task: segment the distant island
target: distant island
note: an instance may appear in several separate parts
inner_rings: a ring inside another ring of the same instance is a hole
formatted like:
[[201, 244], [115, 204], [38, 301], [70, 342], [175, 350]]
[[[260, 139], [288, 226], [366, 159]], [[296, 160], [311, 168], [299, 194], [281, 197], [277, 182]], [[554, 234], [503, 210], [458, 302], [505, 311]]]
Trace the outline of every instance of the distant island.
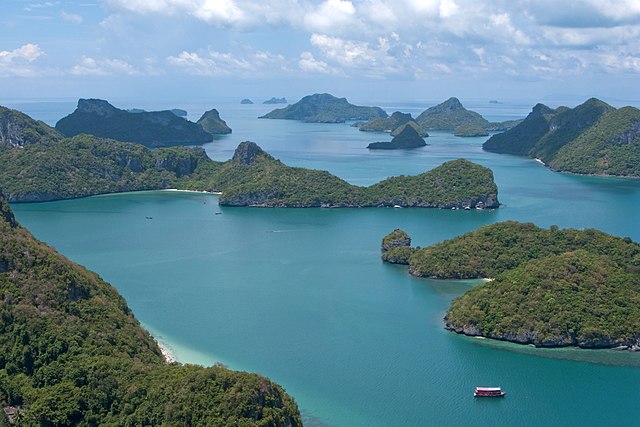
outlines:
[[273, 97], [268, 100], [266, 100], [262, 103], [265, 104], [286, 104], [287, 102], [286, 98], [283, 98], [285, 97], [280, 98]]
[[344, 98], [338, 98], [326, 93], [306, 96], [296, 103], [283, 108], [274, 110], [259, 118], [266, 119], [277, 119], [300, 120], [305, 122], [322, 123], [342, 123], [349, 120], [370, 120], [376, 118], [387, 118], [386, 112], [378, 107], [370, 107], [356, 106], [351, 104]]
[[255, 103], [250, 99], [244, 98], [246, 99], [242, 99], [240, 103], [244, 105], [248, 105], [253, 104]]
[[427, 145], [424, 140], [415, 129], [415, 128], [405, 123], [401, 132], [397, 135], [393, 137], [392, 141], [388, 142], [378, 142], [370, 143], [367, 148], [370, 149], [408, 149], [422, 147]]
[[541, 104], [536, 105], [523, 122], [510, 130], [493, 136], [483, 144], [483, 149], [493, 152], [526, 156], [540, 160], [556, 171], [584, 174], [640, 177], [640, 110], [633, 107], [625, 107], [617, 109], [595, 98], [591, 98], [584, 103], [574, 108], [561, 107], [553, 109]]
[[452, 131], [457, 136], [469, 137], [470, 136], [487, 136], [490, 132], [503, 131], [517, 125], [521, 121], [490, 122], [476, 112], [467, 110], [457, 98], [453, 97], [442, 103], [427, 109], [416, 118], [416, 122], [423, 128], [428, 129]]
[[410, 114], [397, 111], [387, 118], [376, 118], [364, 123], [362, 122], [355, 123], [354, 126], [358, 127], [360, 131], [371, 132], [389, 132], [392, 136], [396, 136], [403, 130], [406, 125], [411, 125], [421, 137], [428, 137], [428, 133], [416, 123], [411, 116]]
[[177, 116], [169, 111], [131, 113], [117, 108], [103, 100], [93, 99], [79, 99], [76, 111], [58, 121], [55, 127], [57, 131], [66, 136], [75, 136], [83, 133], [129, 142], [139, 143], [151, 147], [156, 147], [186, 144], [200, 144], [212, 141], [213, 137], [199, 125]]
[[[352, 185], [326, 172], [286, 166], [262, 150], [257, 144], [247, 141], [239, 145], [232, 159], [226, 162], [212, 161], [201, 148], [170, 147], [151, 150], [141, 145], [116, 141], [88, 135], [79, 135], [72, 138], [63, 138], [57, 141], [46, 140], [19, 148], [0, 147], [0, 185], [11, 202], [47, 201], [116, 192], [173, 188], [203, 191], [222, 192], [218, 202], [223, 205], [273, 207], [380, 207], [389, 206], [412, 207], [459, 208], [482, 204], [487, 207], [498, 207], [497, 189], [491, 170], [463, 159], [447, 162], [432, 170], [416, 176], [393, 177], [366, 188]], [[29, 118], [23, 126], [26, 132], [42, 124]]]
[[383, 260], [408, 265], [411, 275], [441, 279], [461, 279], [494, 278], [489, 282], [476, 286], [454, 301], [445, 318], [446, 328], [465, 335], [479, 336], [544, 347], [575, 346], [586, 348], [614, 348], [640, 350], [640, 272], [636, 261], [640, 258], [640, 245], [627, 238], [620, 238], [592, 229], [583, 230], [551, 228], [543, 229], [531, 224], [508, 221], [482, 227], [464, 235], [424, 248], [410, 248], [411, 240], [402, 230], [396, 230], [383, 239]]
[[224, 134], [228, 134], [232, 133], [232, 129], [228, 126], [226, 122], [220, 118], [219, 112], [215, 109], [211, 109], [213, 110], [206, 111], [197, 122], [197, 124], [201, 125], [203, 129], [213, 135]]
[[[188, 113], [186, 110], [176, 108], [176, 109], [167, 110], [179, 117], [187, 117]], [[147, 111], [143, 109], [135, 108], [131, 108], [133, 109], [127, 109], [126, 111], [130, 113], [146, 113]]]
[[[63, 426], [68, 425], [227, 425], [230, 419], [239, 425], [263, 425], [302, 426], [301, 416], [295, 402], [279, 385], [260, 375], [233, 371], [218, 365], [206, 368], [194, 365], [168, 364], [157, 343], [141, 325], [119, 293], [96, 274], [70, 261], [45, 244], [37, 240], [25, 229], [19, 225], [4, 198], [0, 195], [0, 291], [4, 296], [2, 304], [2, 339], [0, 343], [0, 398], [3, 407], [19, 425]], [[4, 410], [0, 415], [0, 425], [8, 425]]]

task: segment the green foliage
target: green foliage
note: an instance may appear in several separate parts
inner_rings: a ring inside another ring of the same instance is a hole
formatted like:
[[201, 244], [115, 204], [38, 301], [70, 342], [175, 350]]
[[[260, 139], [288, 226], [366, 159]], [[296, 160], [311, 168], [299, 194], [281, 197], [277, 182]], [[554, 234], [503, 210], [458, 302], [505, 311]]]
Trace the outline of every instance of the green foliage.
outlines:
[[381, 248], [384, 252], [394, 248], [399, 247], [410, 247], [411, 243], [411, 239], [407, 233], [403, 230], [397, 228], [382, 239]]
[[406, 149], [422, 147], [427, 145], [416, 129], [415, 127], [405, 124], [402, 131], [394, 137], [391, 142], [380, 142], [370, 143], [367, 148], [372, 149]]
[[0, 150], [3, 146], [8, 147], [22, 147], [37, 143], [55, 141], [61, 139], [62, 135], [55, 130], [44, 123], [33, 119], [27, 115], [18, 111], [0, 106]]
[[221, 119], [217, 110], [215, 108], [204, 113], [197, 123], [201, 125], [204, 130], [212, 134], [228, 134], [232, 132], [231, 128], [228, 127], [225, 121]]
[[221, 205], [273, 207], [378, 207], [386, 206], [427, 207], [449, 208], [482, 202], [491, 207], [498, 207], [497, 190], [491, 170], [462, 159], [448, 162], [432, 170], [419, 175], [410, 177], [404, 176], [390, 178], [366, 188], [352, 185], [324, 171], [320, 171], [289, 167], [267, 155], [257, 157], [257, 161], [251, 165], [226, 163], [212, 176], [212, 186], [222, 189], [223, 193], [219, 200]]
[[464, 123], [457, 126], [453, 129], [454, 136], [465, 137], [469, 137], [488, 136], [489, 134], [486, 128], [476, 123]]
[[56, 125], [56, 130], [69, 137], [81, 134], [88, 134], [100, 137], [115, 139], [119, 141], [139, 143], [151, 147], [158, 147], [185, 144], [190, 145], [212, 141], [212, 135], [205, 131], [200, 125], [179, 117], [170, 111], [144, 112], [138, 112], [134, 113], [115, 108], [106, 101], [91, 99], [87, 100], [81, 99], [78, 103], [78, 108], [71, 114], [61, 119]]
[[640, 274], [629, 272], [607, 255], [578, 250], [531, 260], [513, 269], [498, 275], [494, 281], [476, 287], [454, 301], [446, 316], [447, 328], [470, 331], [484, 336], [540, 346], [577, 346], [589, 348], [596, 348], [637, 345], [640, 341]]
[[539, 103], [521, 124], [503, 133], [494, 135], [484, 143], [483, 148], [488, 151], [529, 156], [541, 159], [553, 169], [572, 173], [639, 177], [640, 173], [640, 110], [633, 107], [625, 107], [617, 110], [603, 102], [593, 98], [572, 109], [562, 107], [554, 111]]
[[370, 107], [356, 106], [351, 104], [344, 98], [338, 98], [326, 93], [306, 96], [296, 103], [283, 108], [275, 110], [259, 118], [301, 120], [306, 122], [325, 123], [340, 123], [350, 120], [369, 120], [377, 118], [386, 118], [388, 114], [378, 107]]
[[453, 97], [444, 102], [426, 110], [416, 118], [416, 122], [424, 129], [430, 129], [453, 130], [457, 127], [464, 124], [477, 126], [485, 129], [490, 123], [478, 113], [465, 109], [457, 98]]
[[369, 121], [358, 126], [360, 131], [373, 132], [391, 132], [400, 126], [410, 122], [414, 122], [410, 114], [407, 114], [396, 111], [389, 118], [376, 118]]
[[555, 157], [549, 164], [553, 169], [584, 174], [599, 174], [621, 176], [640, 176], [640, 110], [633, 107], [624, 107], [605, 115], [593, 126], [577, 138], [560, 149]]
[[556, 113], [556, 111], [542, 104], [537, 104], [529, 115], [518, 125], [502, 133], [491, 136], [483, 145], [483, 150], [499, 153], [519, 155], [526, 156], [541, 138], [549, 132], [549, 121]]
[[393, 264], [397, 264], [408, 265], [411, 256], [415, 250], [408, 246], [401, 246], [392, 248], [382, 253], [382, 260], [389, 263]]
[[0, 399], [7, 404], [21, 407], [20, 425], [62, 426], [67, 425], [154, 425], [178, 426], [205, 425], [263, 425], [268, 426], [301, 425], [300, 415], [293, 400], [277, 385], [258, 375], [230, 371], [220, 366], [206, 368], [195, 366], [167, 365], [155, 341], [139, 324], [121, 296], [95, 274], [71, 262], [31, 236], [27, 230], [0, 220]]
[[[199, 163], [212, 163], [202, 150], [179, 147], [164, 148], [152, 151], [141, 145], [125, 143], [97, 138], [86, 134], [46, 144], [33, 144], [19, 150], [0, 150], [0, 186], [11, 201], [39, 201], [80, 197], [104, 193], [169, 188], [177, 187], [181, 177], [199, 173]], [[213, 164], [203, 167], [214, 168]]]
[[445, 279], [459, 279], [492, 278], [529, 260], [581, 249], [600, 255], [605, 254], [630, 271], [640, 272], [640, 245], [629, 240], [616, 237], [594, 229], [577, 230], [573, 229], [555, 229], [548, 230], [540, 228], [531, 223], [519, 223], [512, 220], [481, 227], [471, 232], [420, 250], [415, 252], [410, 261], [410, 273], [417, 276]]

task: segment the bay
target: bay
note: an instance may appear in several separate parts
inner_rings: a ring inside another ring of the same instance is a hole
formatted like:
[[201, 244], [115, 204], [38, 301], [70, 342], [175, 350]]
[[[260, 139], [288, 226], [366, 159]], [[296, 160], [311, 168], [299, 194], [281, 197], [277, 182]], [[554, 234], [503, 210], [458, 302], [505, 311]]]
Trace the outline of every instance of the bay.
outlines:
[[[434, 132], [423, 149], [384, 153], [370, 152], [363, 147], [388, 135], [363, 133], [345, 123], [333, 125], [256, 119], [271, 107], [227, 104], [218, 110], [234, 132], [203, 147], [216, 161], [230, 158], [239, 141], [250, 139], [287, 164], [327, 170], [355, 184], [368, 185], [392, 175], [420, 173], [453, 158], [464, 157], [493, 169], [503, 206], [495, 211], [456, 211], [425, 209], [255, 209], [218, 207], [216, 195], [163, 191], [109, 195], [59, 202], [13, 205], [19, 222], [71, 259], [99, 273], [122, 293], [138, 318], [184, 362], [208, 364], [220, 362], [232, 368], [265, 374], [283, 385], [299, 402], [306, 425], [356, 426], [453, 425], [594, 425], [614, 423], [633, 424], [640, 415], [640, 355], [624, 352], [565, 349], [547, 350], [458, 336], [443, 330], [442, 318], [451, 300], [473, 286], [475, 282], [435, 281], [410, 277], [404, 268], [380, 263], [380, 238], [395, 228], [405, 229], [421, 247], [504, 219], [531, 221], [541, 226], [592, 227], [640, 241], [640, 180], [576, 176], [554, 173], [532, 160], [483, 152], [481, 146], [485, 138], [457, 138], [448, 133]], [[500, 385], [509, 393], [505, 399], [473, 400], [473, 387]], [[524, 116], [532, 104], [521, 103], [496, 107], [494, 121], [520, 112]], [[164, 106], [186, 108], [192, 120], [208, 106], [198, 104]], [[422, 108], [416, 104], [397, 103], [399, 111], [413, 112]], [[390, 113], [395, 105], [384, 106]]]

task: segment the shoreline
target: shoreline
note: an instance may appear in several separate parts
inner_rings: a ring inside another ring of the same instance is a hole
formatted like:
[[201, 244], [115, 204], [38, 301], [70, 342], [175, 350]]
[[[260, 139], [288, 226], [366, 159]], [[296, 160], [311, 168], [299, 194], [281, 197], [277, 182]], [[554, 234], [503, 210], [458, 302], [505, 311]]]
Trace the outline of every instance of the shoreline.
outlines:
[[167, 364], [178, 363], [177, 355], [170, 345], [166, 343], [161, 341], [156, 337], [154, 337]]
[[192, 193], [205, 194], [222, 195], [222, 192], [209, 191], [199, 190], [188, 190], [172, 188], [170, 189], [161, 189], [157, 191], [181, 192]]

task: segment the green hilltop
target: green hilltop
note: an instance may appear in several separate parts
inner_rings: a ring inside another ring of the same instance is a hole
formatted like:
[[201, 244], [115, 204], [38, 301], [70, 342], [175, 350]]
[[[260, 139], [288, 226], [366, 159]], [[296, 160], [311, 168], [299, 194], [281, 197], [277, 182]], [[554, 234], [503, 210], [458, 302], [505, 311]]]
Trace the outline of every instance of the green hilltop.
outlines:
[[338, 98], [329, 94], [325, 93], [306, 96], [296, 103], [280, 109], [276, 109], [260, 117], [266, 119], [279, 119], [300, 120], [305, 122], [322, 123], [342, 123], [349, 120], [369, 120], [379, 118], [386, 118], [387, 114], [381, 108], [377, 107], [356, 106], [350, 103], [344, 98]]
[[639, 158], [640, 160], [640, 110], [633, 107], [627, 107], [616, 109], [593, 97], [575, 108], [560, 107], [555, 110], [539, 103], [521, 124], [503, 133], [494, 135], [484, 143], [483, 148], [488, 151], [532, 157], [541, 160], [555, 170], [583, 174], [626, 176], [639, 177], [640, 173]]
[[17, 408], [18, 414], [12, 420], [18, 425], [62, 426], [73, 425], [222, 425], [301, 426], [301, 418], [295, 403], [280, 386], [260, 375], [231, 371], [219, 365], [207, 368], [191, 365], [167, 364], [156, 342], [140, 325], [122, 297], [96, 274], [68, 260], [53, 249], [35, 239], [28, 231], [17, 224], [5, 200], [0, 196], [0, 365], [0, 397], [3, 407]]
[[61, 134], [41, 121], [37, 121], [25, 114], [19, 111], [0, 106], [0, 150], [2, 147], [15, 148], [21, 148], [35, 143], [39, 143], [45, 141], [56, 141], [64, 138]]
[[[467, 279], [494, 278], [488, 282], [477, 286], [454, 301], [445, 318], [447, 328], [468, 335], [476, 335], [539, 346], [578, 346], [588, 348], [605, 348], [622, 347], [640, 350], [640, 245], [627, 238], [619, 238], [594, 229], [583, 230], [550, 228], [542, 229], [532, 224], [509, 221], [478, 228], [474, 231], [425, 248], [411, 248], [406, 244], [391, 246], [383, 254], [383, 261], [408, 265], [413, 276], [441, 279]], [[384, 239], [389, 241], [397, 230]]]
[[497, 190], [491, 170], [463, 159], [448, 162], [432, 170], [413, 177], [394, 177], [367, 188], [352, 185], [325, 171], [312, 170], [287, 166], [270, 156], [254, 143], [247, 141], [239, 145], [233, 158], [225, 163], [211, 160], [201, 148], [169, 147], [151, 150], [141, 145], [115, 141], [88, 135], [80, 135], [76, 137], [31, 144], [21, 149], [0, 148], [0, 185], [11, 202], [30, 202], [74, 198], [106, 193], [173, 188], [202, 191], [223, 192], [218, 201], [221, 205], [275, 207], [344, 207], [385, 206], [459, 208], [481, 204], [487, 207], [498, 207]]

